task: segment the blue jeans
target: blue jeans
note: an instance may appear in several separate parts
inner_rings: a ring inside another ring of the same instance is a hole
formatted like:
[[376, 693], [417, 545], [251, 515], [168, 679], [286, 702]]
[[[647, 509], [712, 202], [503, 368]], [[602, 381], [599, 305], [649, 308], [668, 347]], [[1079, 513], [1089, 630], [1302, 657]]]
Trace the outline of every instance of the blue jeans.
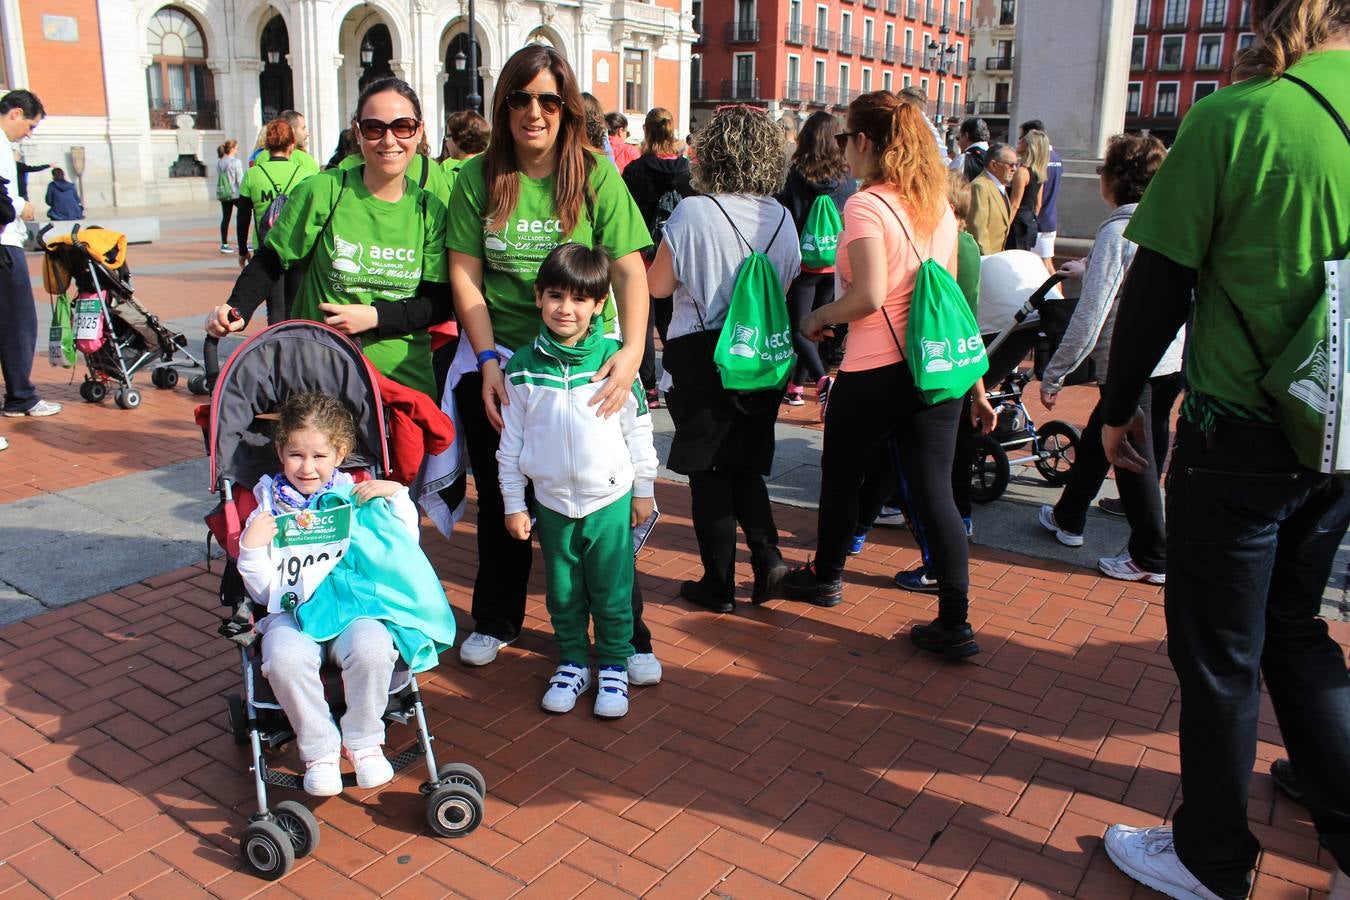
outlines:
[[1341, 479], [1300, 467], [1284, 434], [1274, 425], [1220, 419], [1211, 437], [1183, 420], [1167, 482], [1167, 582], [1165, 598], [1169, 653], [1181, 692], [1180, 745], [1183, 801], [1174, 818], [1175, 847], [1181, 860], [1209, 889], [1226, 898], [1244, 898], [1260, 846], [1247, 822], [1248, 787], [1255, 760], [1262, 675], [1318, 834], [1343, 871], [1350, 869], [1350, 682], [1343, 653], [1318, 616], [1322, 594], [1350, 515], [1350, 495]]

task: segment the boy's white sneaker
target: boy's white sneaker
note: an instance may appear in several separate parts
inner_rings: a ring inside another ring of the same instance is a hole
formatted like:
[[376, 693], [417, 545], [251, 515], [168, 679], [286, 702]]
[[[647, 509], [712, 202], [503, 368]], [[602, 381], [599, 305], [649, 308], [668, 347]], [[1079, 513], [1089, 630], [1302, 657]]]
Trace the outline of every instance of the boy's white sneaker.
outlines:
[[1063, 529], [1058, 525], [1055, 519], [1053, 505], [1041, 505], [1038, 519], [1043, 528], [1052, 533], [1061, 544], [1071, 547], [1081, 547], [1084, 543], [1084, 539], [1081, 533], [1076, 534]]
[[336, 796], [342, 792], [343, 786], [339, 763], [339, 754], [335, 753], [308, 762], [303, 779], [303, 787], [306, 793], [319, 797]]
[[1158, 826], [1139, 828], [1116, 824], [1109, 827], [1104, 836], [1104, 846], [1110, 860], [1129, 877], [1175, 900], [1222, 900], [1207, 888], [1189, 871], [1176, 854], [1173, 843], [1173, 834], [1171, 826]]
[[627, 714], [629, 706], [628, 699], [629, 680], [625, 666], [602, 666], [599, 670], [597, 696], [593, 712], [597, 717], [608, 718], [618, 718]]
[[508, 645], [511, 641], [503, 641], [489, 635], [473, 632], [464, 641], [460, 647], [460, 659], [463, 664], [471, 666], [481, 666], [486, 665], [494, 661], [502, 647]]
[[554, 713], [565, 713], [571, 711], [574, 707], [578, 696], [590, 688], [592, 678], [588, 667], [564, 661], [559, 664], [549, 683], [549, 686], [541, 701], [542, 709]]
[[645, 686], [658, 684], [662, 677], [662, 666], [654, 653], [636, 653], [628, 658], [626, 667], [628, 684], [636, 686]]
[[1134, 562], [1128, 551], [1118, 556], [1100, 558], [1098, 564], [1101, 572], [1111, 578], [1131, 582], [1143, 582], [1156, 585], [1166, 585], [1166, 573], [1156, 573], [1145, 570]]
[[392, 766], [384, 755], [381, 747], [376, 746], [359, 750], [346, 750], [355, 772], [357, 785], [362, 788], [373, 788], [387, 783], [392, 780], [394, 772]]

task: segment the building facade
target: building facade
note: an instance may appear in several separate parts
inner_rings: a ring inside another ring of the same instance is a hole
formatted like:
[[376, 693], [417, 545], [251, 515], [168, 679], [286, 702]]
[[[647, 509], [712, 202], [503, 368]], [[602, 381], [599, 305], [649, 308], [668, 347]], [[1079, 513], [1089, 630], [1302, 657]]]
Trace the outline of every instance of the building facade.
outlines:
[[974, 5], [974, 20], [969, 61], [969, 84], [964, 112], [965, 116], [977, 116], [985, 120], [990, 129], [992, 140], [1008, 141], [1010, 131], [1009, 120], [1013, 95], [1016, 28], [1018, 0], [978, 0]]
[[1236, 55], [1256, 39], [1250, 28], [1250, 0], [1137, 0], [1126, 104], [1126, 128], [1133, 131], [1146, 130], [1170, 143], [1176, 134], [1180, 121], [1195, 102], [1229, 83]]
[[[79, 178], [87, 206], [141, 206], [204, 199], [213, 194], [215, 149], [228, 136], [249, 151], [263, 123], [281, 109], [296, 108], [308, 117], [311, 153], [322, 162], [332, 154], [362, 86], [379, 76], [398, 75], [418, 91], [433, 153], [438, 149], [445, 115], [467, 105], [468, 0], [0, 0], [0, 36], [4, 37], [0, 89], [29, 88], [41, 98], [49, 115], [24, 145], [27, 160], [61, 165]], [[694, 36], [688, 0], [475, 0], [478, 93], [489, 103], [497, 75], [509, 54], [531, 41], [555, 46], [571, 63], [584, 89], [594, 93], [606, 109], [641, 114], [656, 104], [670, 108], [685, 126], [689, 121], [690, 49]], [[182, 156], [205, 163], [209, 177], [169, 177]]]
[[707, 119], [718, 105], [739, 102], [762, 105], [792, 129], [818, 109], [842, 114], [853, 97], [875, 89], [899, 90], [912, 84], [928, 94], [930, 116], [953, 116], [964, 108], [971, 0], [715, 0], [692, 0], [696, 37], [690, 69], [691, 116], [695, 125]]

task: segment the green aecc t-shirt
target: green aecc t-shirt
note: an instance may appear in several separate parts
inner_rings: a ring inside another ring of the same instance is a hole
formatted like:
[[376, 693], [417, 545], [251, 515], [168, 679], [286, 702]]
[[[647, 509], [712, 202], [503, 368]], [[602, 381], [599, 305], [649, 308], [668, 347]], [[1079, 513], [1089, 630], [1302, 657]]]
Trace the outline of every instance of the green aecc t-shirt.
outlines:
[[[287, 268], [310, 257], [292, 311], [293, 318], [323, 321], [319, 303], [349, 304], [407, 300], [415, 296], [421, 280], [445, 283], [448, 279], [444, 246], [445, 210], [440, 201], [405, 178], [405, 194], [394, 204], [378, 199], [367, 190], [360, 168], [346, 172], [329, 170], [307, 179], [295, 190], [266, 240]], [[364, 352], [379, 371], [394, 380], [435, 397], [429, 335], [425, 331], [386, 338], [365, 337], [360, 340]]]
[[538, 269], [549, 252], [565, 241], [604, 246], [614, 259], [651, 246], [651, 238], [638, 209], [616, 168], [597, 153], [596, 162], [588, 179], [595, 198], [583, 211], [572, 233], [563, 235], [553, 202], [554, 176], [538, 179], [521, 176], [518, 204], [503, 228], [497, 230], [487, 214], [487, 190], [483, 172], [484, 155], [473, 157], [461, 166], [450, 201], [446, 235], [447, 249], [482, 259], [484, 293], [491, 318], [495, 342], [514, 349], [529, 344], [538, 332], [540, 321], [533, 290]]
[[[1329, 113], [1301, 86], [1283, 79], [1254, 78], [1224, 88], [1196, 103], [1182, 123], [1175, 143], [1150, 185], [1125, 231], [1126, 238], [1199, 272], [1185, 374], [1190, 388], [1228, 407], [1258, 412], [1267, 406], [1258, 384], [1265, 373], [1252, 351], [1232, 308], [1240, 310], [1256, 339], [1266, 364], [1275, 362], [1325, 289], [1324, 261], [1350, 257], [1350, 147]], [[1350, 50], [1310, 53], [1288, 70], [1317, 89], [1346, 119], [1350, 119]]]
[[253, 207], [254, 227], [258, 227], [261, 220], [276, 197], [285, 194], [289, 198], [299, 184], [311, 174], [291, 159], [273, 159], [265, 154], [247, 169], [240, 188], [240, 196], [248, 199]]
[[[414, 154], [405, 173], [406, 177], [439, 199], [443, 206], [448, 205], [450, 193], [450, 185], [440, 165], [419, 153]], [[341, 170], [354, 170], [364, 164], [364, 157], [359, 153], [354, 153], [343, 158], [336, 167]], [[426, 174], [424, 182], [423, 177], [424, 169]]]

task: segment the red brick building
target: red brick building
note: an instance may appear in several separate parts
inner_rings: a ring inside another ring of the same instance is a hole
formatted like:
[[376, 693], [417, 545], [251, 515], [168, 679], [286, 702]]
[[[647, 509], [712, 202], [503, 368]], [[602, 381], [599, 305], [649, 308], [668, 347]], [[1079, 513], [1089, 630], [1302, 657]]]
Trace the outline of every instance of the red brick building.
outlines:
[[693, 0], [696, 39], [691, 60], [691, 117], [696, 124], [705, 120], [718, 105], [733, 102], [760, 104], [790, 123], [799, 123], [816, 110], [843, 111], [854, 96], [873, 90], [918, 86], [928, 91], [931, 115], [957, 115], [964, 107], [972, 2], [965, 0]]
[[1197, 100], [1232, 82], [1231, 71], [1236, 54], [1255, 40], [1250, 28], [1250, 0], [1136, 0], [1135, 24], [1126, 107], [1126, 129], [1147, 130], [1168, 142], [1174, 138], [1181, 119]]

